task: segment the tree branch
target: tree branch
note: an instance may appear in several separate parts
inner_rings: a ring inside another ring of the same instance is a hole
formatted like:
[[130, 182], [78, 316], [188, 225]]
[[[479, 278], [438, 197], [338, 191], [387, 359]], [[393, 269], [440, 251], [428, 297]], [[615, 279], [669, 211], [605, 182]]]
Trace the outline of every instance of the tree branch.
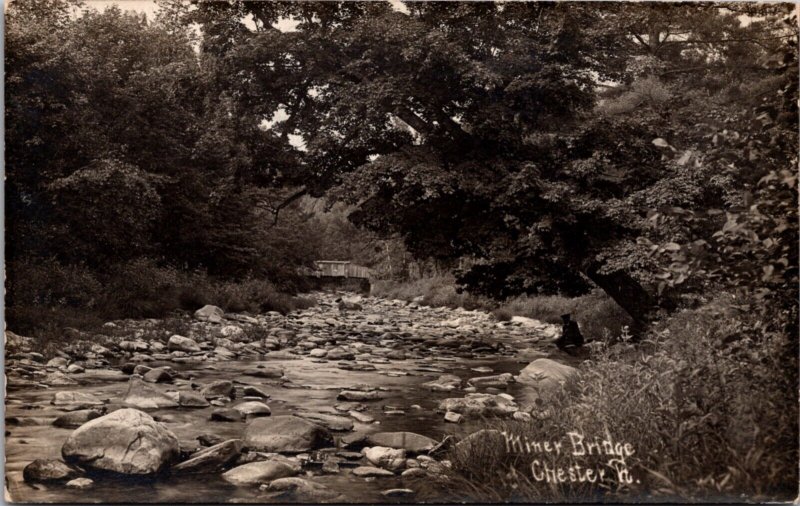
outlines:
[[273, 217], [273, 222], [271, 226], [273, 227], [277, 224], [279, 216], [280, 211], [289, 205], [293, 202], [304, 196], [308, 194], [308, 189], [304, 187], [298, 191], [288, 197], [276, 207], [272, 209]]

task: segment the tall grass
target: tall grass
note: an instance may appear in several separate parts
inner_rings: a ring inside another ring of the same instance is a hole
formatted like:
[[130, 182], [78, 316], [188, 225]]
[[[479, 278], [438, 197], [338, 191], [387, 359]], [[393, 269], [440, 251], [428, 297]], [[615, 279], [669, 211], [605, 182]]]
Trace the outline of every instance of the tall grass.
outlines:
[[[431, 499], [443, 493], [465, 501], [584, 501], [594, 499], [618, 502], [686, 500], [690, 501], [785, 501], [794, 499], [798, 493], [797, 440], [798, 436], [797, 371], [785, 365], [784, 355], [790, 348], [789, 335], [748, 335], [742, 318], [719, 319], [719, 302], [700, 309], [683, 311], [659, 326], [645, 343], [635, 346], [624, 343], [606, 346], [580, 367], [572, 395], [560, 394], [546, 406], [545, 419], [530, 423], [511, 421], [487, 421], [483, 426], [527, 437], [531, 441], [564, 441], [567, 447], [571, 430], [590, 438], [608, 438], [631, 445], [635, 452], [625, 460], [635, 482], [621, 483], [606, 457], [577, 458], [570, 454], [544, 456], [551, 465], [566, 467], [576, 463], [607, 468], [607, 477], [602, 484], [576, 483], [548, 484], [534, 479], [530, 466], [536, 456], [510, 452], [503, 442], [489, 437], [469, 451], [452, 449], [448, 456], [453, 466], [444, 479], [424, 488]], [[728, 336], [746, 334], [732, 347]]]

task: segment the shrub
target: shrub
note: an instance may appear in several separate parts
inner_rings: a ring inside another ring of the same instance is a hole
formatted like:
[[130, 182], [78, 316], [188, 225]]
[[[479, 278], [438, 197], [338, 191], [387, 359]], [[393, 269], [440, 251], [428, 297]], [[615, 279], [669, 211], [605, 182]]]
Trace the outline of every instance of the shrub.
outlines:
[[[7, 308], [6, 316], [10, 330], [37, 338], [49, 350], [53, 351], [66, 339], [63, 329], [69, 327], [84, 330], [98, 329], [105, 321], [126, 318], [164, 318], [177, 309], [193, 311], [206, 304], [217, 305], [230, 312], [257, 312], [276, 311], [286, 314], [296, 309], [310, 307], [316, 304], [312, 299], [297, 297], [278, 291], [270, 281], [259, 279], [236, 281], [214, 279], [201, 272], [188, 272], [168, 266], [160, 266], [154, 260], [140, 259], [115, 265], [110, 271], [103, 273], [80, 266], [63, 265], [52, 259], [38, 261], [14, 262], [9, 265]], [[171, 327], [176, 327], [175, 322], [168, 319], [157, 331], [163, 333]], [[174, 333], [180, 334], [186, 328], [176, 328]]]
[[[627, 458], [628, 469], [639, 482], [625, 485], [612, 477], [600, 487], [583, 484], [561, 484], [554, 488], [531, 482], [531, 456], [513, 455], [488, 438], [483, 444], [495, 447], [465, 454], [452, 451], [449, 457], [454, 463], [444, 482], [437, 484], [470, 501], [524, 500], [535, 501], [591, 500], [601, 495], [604, 501], [637, 501], [647, 492], [648, 500], [735, 501], [747, 496], [750, 500], [788, 500], [796, 497], [798, 481], [796, 371], [784, 357], [791, 344], [789, 335], [748, 335], [746, 315], [731, 316], [729, 304], [721, 298], [701, 308], [681, 311], [655, 329], [649, 340], [636, 347], [625, 342], [604, 346], [581, 366], [572, 398], [564, 394], [546, 406], [547, 419], [531, 423], [487, 421], [486, 428], [506, 429], [535, 441], [567, 440], [567, 430], [631, 444], [636, 453]], [[574, 462], [570, 455], [562, 455], [551, 462], [565, 468]], [[499, 455], [486, 466], [486, 452]], [[605, 462], [581, 461], [586, 466]]]
[[503, 308], [499, 308], [492, 311], [492, 316], [498, 321], [503, 322], [512, 320], [513, 315], [511, 312]]

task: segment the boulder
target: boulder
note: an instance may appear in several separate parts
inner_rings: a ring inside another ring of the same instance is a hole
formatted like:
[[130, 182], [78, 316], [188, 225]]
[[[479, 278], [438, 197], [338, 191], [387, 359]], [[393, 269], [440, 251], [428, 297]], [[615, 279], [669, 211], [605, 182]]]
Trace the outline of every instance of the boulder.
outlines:
[[301, 467], [300, 463], [294, 460], [279, 456], [276, 456], [268, 460], [253, 462], [238, 466], [222, 474], [222, 478], [230, 483], [237, 485], [257, 485], [265, 482], [269, 482], [277, 479], [295, 476], [301, 472]]
[[309, 352], [309, 356], [313, 358], [325, 358], [328, 353], [328, 351], [324, 349], [320, 348], [314, 348]]
[[342, 390], [337, 396], [337, 400], [356, 401], [371, 401], [383, 399], [383, 395], [380, 391], [374, 390], [370, 391], [348, 390]]
[[458, 413], [468, 416], [510, 416], [520, 408], [511, 400], [504, 396], [485, 393], [471, 393], [462, 398], [450, 398], [442, 400], [439, 404], [439, 410], [445, 412], [449, 411]]
[[56, 386], [67, 386], [76, 385], [79, 383], [62, 372], [58, 371], [54, 371], [46, 375], [41, 381], [47, 385]]
[[289, 415], [257, 418], [249, 423], [245, 431], [245, 442], [249, 448], [260, 451], [275, 452], [304, 452], [332, 445], [333, 439], [327, 429], [303, 418]]
[[270, 394], [267, 393], [261, 389], [257, 387], [253, 386], [245, 386], [243, 389], [244, 396], [258, 397], [266, 399], [270, 398]]
[[571, 366], [546, 358], [541, 358], [533, 361], [520, 372], [516, 379], [518, 382], [535, 389], [540, 393], [551, 393], [560, 390], [568, 380], [574, 377], [577, 373], [577, 369]]
[[157, 422], [149, 415], [139, 410], [126, 408], [118, 410], [99, 418], [90, 421], [73, 432], [62, 446], [62, 455], [66, 462], [88, 468], [130, 475], [149, 475], [157, 473], [166, 467], [179, 456], [180, 450], [177, 437], [163, 425]]
[[253, 416], [251, 417], [267, 416], [271, 416], [271, 411], [268, 405], [262, 402], [256, 401], [249, 401], [236, 405], [233, 409], [239, 412], [244, 417]]
[[394, 473], [390, 471], [376, 467], [370, 466], [359, 466], [352, 470], [353, 475], [361, 477], [387, 477], [394, 476]]
[[125, 351], [136, 352], [142, 351], [146, 351], [150, 348], [146, 342], [139, 340], [132, 341], [126, 340], [122, 340], [118, 345], [119, 348]]
[[321, 413], [305, 412], [297, 412], [295, 415], [321, 425], [331, 431], [349, 431], [353, 429], [354, 423], [350, 418], [346, 417]]
[[269, 366], [267, 367], [258, 367], [246, 370], [243, 374], [251, 376], [272, 379], [281, 379], [284, 375], [284, 369], [280, 367], [276, 366]]
[[69, 361], [65, 358], [61, 357], [55, 357], [47, 362], [45, 366], [53, 368], [58, 368], [67, 366], [68, 362]]
[[211, 413], [210, 418], [212, 421], [229, 422], [238, 422], [244, 420], [244, 415], [238, 411], [234, 409], [226, 408], [221, 409], [216, 409]]
[[53, 459], [37, 459], [25, 466], [23, 470], [23, 478], [25, 482], [30, 483], [65, 482], [79, 477], [84, 473], [62, 461]]
[[142, 376], [132, 375], [129, 381], [129, 386], [126, 394], [122, 402], [126, 405], [141, 409], [156, 409], [172, 407], [178, 407], [179, 403], [175, 400], [154, 386], [143, 382]]
[[190, 338], [182, 336], [176, 334], [171, 336], [168, 341], [167, 346], [170, 351], [197, 352], [201, 351], [199, 346], [197, 342]]
[[375, 421], [374, 417], [370, 416], [370, 415], [353, 410], [348, 411], [348, 413], [351, 417], [355, 419], [359, 422], [369, 424]]
[[475, 387], [480, 388], [494, 387], [495, 388], [506, 388], [509, 384], [514, 383], [514, 376], [510, 373], [503, 373], [503, 374], [480, 377], [475, 377], [468, 380], [468, 384]]
[[191, 391], [180, 391], [178, 394], [178, 403], [180, 407], [195, 408], [204, 408], [210, 406], [210, 404], [207, 399], [203, 396], [195, 392]]
[[206, 305], [194, 312], [195, 319], [205, 322], [216, 323], [221, 323], [224, 315], [224, 311], [220, 308], [216, 306], [210, 305]]
[[151, 383], [168, 383], [172, 381], [173, 377], [173, 370], [169, 367], [159, 367], [150, 370], [143, 374], [143, 380]]
[[53, 422], [53, 426], [64, 428], [77, 428], [89, 421], [98, 418], [104, 414], [105, 408], [101, 409], [86, 409], [73, 411], [59, 416]]
[[366, 436], [366, 440], [369, 444], [399, 449], [403, 449], [409, 452], [416, 453], [424, 452], [428, 451], [438, 444], [436, 441], [426, 436], [410, 432], [377, 432]]
[[227, 380], [218, 380], [209, 384], [202, 388], [201, 393], [206, 399], [229, 398], [235, 398], [235, 390], [232, 382]]
[[85, 368], [77, 364], [70, 364], [67, 368], [67, 372], [73, 374], [77, 374], [85, 372]]
[[336, 347], [331, 349], [327, 351], [326, 358], [329, 360], [352, 360], [355, 358], [353, 353], [344, 349], [340, 347]]
[[397, 471], [405, 467], [406, 459], [406, 451], [402, 449], [395, 449], [387, 447], [375, 446], [376, 447], [365, 448], [363, 452], [369, 462], [376, 466], [394, 471]]
[[190, 474], [213, 473], [220, 471], [239, 456], [243, 447], [243, 441], [239, 439], [233, 439], [202, 449], [193, 454], [189, 459], [173, 467], [171, 471], [176, 474]]
[[293, 477], [281, 478], [270, 482], [265, 488], [269, 498], [277, 502], [315, 503], [344, 502], [343, 497], [338, 493], [321, 484], [301, 478]]
[[221, 335], [227, 338], [232, 337], [238, 336], [244, 333], [244, 331], [241, 327], [234, 325], [229, 325], [222, 327], [219, 331]]
[[422, 386], [432, 391], [439, 391], [446, 392], [454, 390], [461, 387], [462, 380], [457, 376], [450, 374], [443, 374], [436, 380], [428, 382], [422, 384]]
[[56, 406], [68, 406], [77, 409], [80, 407], [85, 407], [102, 406], [104, 403], [91, 394], [82, 392], [72, 391], [61, 391], [55, 393], [51, 403]]

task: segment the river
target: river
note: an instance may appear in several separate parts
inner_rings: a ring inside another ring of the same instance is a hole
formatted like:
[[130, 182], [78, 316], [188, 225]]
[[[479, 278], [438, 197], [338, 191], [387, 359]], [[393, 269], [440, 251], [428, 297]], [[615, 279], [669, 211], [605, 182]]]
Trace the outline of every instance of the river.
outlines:
[[[154, 360], [146, 362], [150, 368], [169, 364], [178, 374], [171, 384], [157, 385], [167, 392], [221, 379], [232, 380], [236, 386], [254, 385], [269, 393], [268, 403], [273, 416], [298, 412], [337, 413], [337, 394], [343, 389], [362, 383], [383, 389], [383, 399], [366, 403], [364, 413], [376, 419], [373, 423], [356, 422], [347, 436], [383, 431], [411, 431], [440, 441], [449, 433], [469, 431], [474, 419], [457, 426], [446, 422], [436, 409], [441, 399], [465, 396], [463, 391], [435, 392], [421, 384], [451, 373], [463, 379], [505, 373], [517, 374], [533, 357], [553, 352], [548, 342], [555, 332], [554, 327], [523, 319], [500, 323], [484, 312], [436, 308], [345, 294], [362, 309], [341, 311], [336, 303], [341, 294], [319, 292], [312, 294], [319, 304], [312, 308], [285, 316], [274, 314], [259, 316], [257, 325], [265, 328], [267, 337], [284, 336], [280, 349], [259, 355], [239, 353], [237, 358], [220, 359], [210, 349], [210, 344], [191, 361]], [[98, 374], [97, 369], [70, 375], [79, 385], [49, 386], [21, 380], [17, 387], [14, 374], [9, 375], [6, 408], [6, 427], [6, 487], [14, 502], [125, 502], [189, 503], [194, 502], [265, 502], [260, 488], [230, 485], [218, 475], [164, 476], [154, 480], [97, 478], [90, 489], [80, 490], [57, 485], [27, 484], [22, 478], [22, 469], [34, 459], [61, 459], [61, 446], [74, 429], [53, 427], [50, 423], [63, 412], [49, 403], [58, 390], [89, 392], [106, 401], [109, 412], [120, 406], [128, 388], [127, 375]], [[216, 405], [201, 409], [171, 408], [147, 411], [176, 434], [183, 448], [198, 448], [197, 436], [210, 433], [225, 439], [241, 438], [247, 422], [210, 422], [210, 415]], [[309, 470], [304, 477], [323, 484], [337, 492], [348, 502], [386, 502], [383, 490], [407, 487], [400, 475], [384, 478], [361, 478], [344, 469], [332, 474]], [[317, 349], [343, 349], [354, 354], [353, 360], [329, 360], [308, 356], [311, 346]], [[266, 379], [246, 375], [247, 371], [264, 364], [283, 367], [284, 379]], [[214, 324], [194, 324], [192, 335], [198, 342], [213, 341]], [[523, 388], [512, 382], [502, 390], [522, 404]], [[109, 361], [108, 369], [131, 358], [129, 354]], [[374, 370], [347, 370], [358, 364], [374, 366]], [[497, 389], [480, 388], [476, 391], [499, 393]], [[226, 324], [243, 325], [229, 320]]]

